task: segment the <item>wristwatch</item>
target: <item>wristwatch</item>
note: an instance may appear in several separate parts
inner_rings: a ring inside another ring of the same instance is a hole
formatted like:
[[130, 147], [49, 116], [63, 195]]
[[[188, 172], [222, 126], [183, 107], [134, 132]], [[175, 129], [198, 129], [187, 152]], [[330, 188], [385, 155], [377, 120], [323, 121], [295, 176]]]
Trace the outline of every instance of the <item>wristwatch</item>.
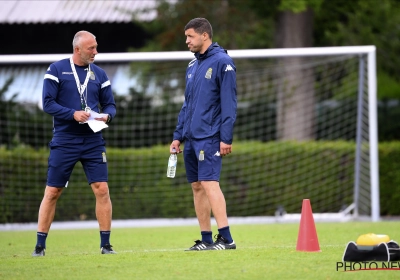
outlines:
[[107, 119], [106, 123], [109, 123], [111, 121], [111, 117], [109, 113]]

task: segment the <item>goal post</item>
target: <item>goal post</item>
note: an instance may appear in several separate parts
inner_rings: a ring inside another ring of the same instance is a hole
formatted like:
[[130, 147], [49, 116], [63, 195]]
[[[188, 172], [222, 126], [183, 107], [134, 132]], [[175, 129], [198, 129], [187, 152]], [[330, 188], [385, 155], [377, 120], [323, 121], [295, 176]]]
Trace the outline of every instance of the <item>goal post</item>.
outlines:
[[[237, 67], [238, 101], [238, 112], [235, 130], [233, 154], [225, 158], [221, 183], [227, 201], [228, 215], [241, 216], [269, 216], [277, 211], [277, 221], [297, 219], [302, 199], [311, 197], [311, 204], [317, 209], [316, 217], [326, 217], [330, 214], [336, 220], [360, 219], [380, 221], [377, 109], [376, 46], [345, 46], [340, 47], [228, 50]], [[168, 145], [180, 107], [183, 101], [185, 66], [194, 57], [190, 51], [161, 52], [101, 53], [96, 56], [96, 64], [104, 68], [109, 76], [117, 99], [121, 106], [116, 119], [104, 132], [112, 148], [122, 149], [155, 147]], [[174, 197], [178, 191], [188, 188], [183, 169], [183, 161], [180, 157], [175, 183], [179, 185], [171, 189], [171, 182], [163, 178], [154, 181], [148, 176], [145, 161], [134, 168], [136, 174], [119, 174], [113, 178], [114, 191], [126, 191], [122, 204], [129, 204], [130, 194], [144, 206], [129, 206], [144, 213], [141, 217], [160, 218], [161, 204], [173, 204], [181, 210], [167, 215], [179, 217], [193, 216], [184, 206], [192, 205], [192, 197]], [[72, 54], [49, 54], [45, 55], [0, 55], [0, 89], [6, 77], [22, 78], [18, 69], [29, 66], [42, 77], [49, 64], [68, 57]], [[43, 146], [49, 141], [48, 137], [36, 136], [30, 138], [38, 139], [34, 145]], [[166, 171], [167, 157], [164, 165], [147, 167], [151, 169]], [[165, 202], [154, 205], [147, 202], [159, 196]], [[40, 96], [41, 84], [36, 82], [38, 88], [28, 96]], [[109, 168], [117, 170], [124, 164], [122, 160]], [[158, 194], [147, 185], [159, 185]], [[326, 199], [321, 199], [321, 192], [326, 193]], [[136, 218], [134, 214], [120, 218]], [[27, 124], [12, 122], [15, 126]], [[235, 158], [236, 146], [239, 156]]]

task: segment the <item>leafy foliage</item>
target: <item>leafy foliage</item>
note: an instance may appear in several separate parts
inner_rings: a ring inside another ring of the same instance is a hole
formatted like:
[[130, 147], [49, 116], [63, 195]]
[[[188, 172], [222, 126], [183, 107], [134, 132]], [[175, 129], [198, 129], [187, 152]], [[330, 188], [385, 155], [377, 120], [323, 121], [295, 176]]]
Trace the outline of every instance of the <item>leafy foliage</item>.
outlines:
[[273, 35], [273, 27], [272, 18], [258, 17], [252, 7], [247, 4], [247, 1], [237, 0], [212, 1], [210, 0], [193, 0], [189, 1], [179, 0], [174, 4], [170, 4], [162, 0], [157, 9], [157, 18], [153, 21], [146, 24], [140, 23], [148, 32], [153, 35], [152, 40], [140, 51], [168, 51], [187, 50], [185, 42], [184, 27], [191, 19], [198, 17], [204, 17], [208, 19], [212, 25], [214, 35], [212, 40], [227, 49], [266, 48], [271, 46]]
[[400, 73], [398, 66], [400, 59], [397, 54], [400, 48], [400, 2], [393, 0], [381, 0], [378, 5], [374, 4], [370, 1], [356, 0], [358, 1], [335, 0], [337, 1], [323, 1], [320, 12], [316, 15], [315, 22], [315, 42], [317, 46], [367, 45], [373, 45], [377, 46], [377, 57], [379, 70], [383, 71], [399, 81]]
[[[224, 187], [228, 210], [231, 216], [273, 216], [278, 205], [283, 205], [287, 212], [295, 214], [298, 210], [299, 198], [306, 197], [313, 201], [313, 211], [318, 212], [337, 212], [352, 202], [353, 198], [355, 143], [343, 141], [277, 142], [244, 141], [235, 143], [235, 152], [224, 160], [225, 171], [221, 175], [221, 183]], [[166, 177], [166, 170], [168, 155], [166, 146], [154, 146], [150, 148], [132, 149], [108, 149], [110, 189], [113, 200], [113, 215], [115, 219], [194, 217], [192, 195], [186, 179], [182, 157], [178, 158], [177, 174], [174, 181]], [[27, 148], [20, 148], [12, 150], [0, 149], [0, 173], [3, 177], [0, 183], [0, 223], [19, 222], [34, 222], [37, 218], [37, 209], [42, 198], [46, 177], [48, 151], [44, 149], [37, 151]], [[95, 219], [92, 192], [86, 181], [81, 165], [77, 163], [70, 180], [70, 184], [57, 204], [56, 219], [68, 221], [74, 220]], [[400, 180], [396, 163], [400, 148], [399, 142], [379, 145], [380, 170], [382, 174], [380, 184], [381, 195], [385, 202], [381, 214], [390, 215], [400, 215], [396, 202], [398, 189], [396, 182]], [[290, 179], [285, 171], [290, 170]]]
[[9, 88], [13, 81], [13, 77], [7, 80], [0, 90], [0, 104], [1, 108], [3, 108], [0, 112], [0, 145], [7, 145], [11, 144], [13, 135], [12, 131], [10, 131], [9, 123], [11, 118], [13, 117], [13, 113], [17, 107], [15, 100], [18, 94], [14, 94], [8, 99], [6, 98], [6, 94]]
[[284, 11], [291, 11], [295, 13], [298, 13], [303, 12], [309, 8], [310, 8], [314, 10], [318, 10], [322, 4], [323, 0], [280, 0], [279, 10]]

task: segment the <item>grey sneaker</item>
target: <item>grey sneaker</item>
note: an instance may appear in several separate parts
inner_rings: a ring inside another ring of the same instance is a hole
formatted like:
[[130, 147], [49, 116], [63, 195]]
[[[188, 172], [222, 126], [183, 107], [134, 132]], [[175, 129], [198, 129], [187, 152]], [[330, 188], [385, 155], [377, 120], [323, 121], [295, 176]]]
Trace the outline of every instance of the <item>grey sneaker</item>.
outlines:
[[107, 244], [102, 247], [101, 248], [101, 254], [118, 254], [112, 249], [112, 245], [108, 244]]
[[193, 251], [208, 250], [209, 247], [213, 245], [199, 240], [196, 240], [194, 245], [188, 249], [184, 250], [187, 251]]
[[230, 243], [220, 234], [219, 233], [216, 237], [216, 241], [206, 250], [223, 250], [232, 249], [236, 249], [236, 245], [234, 241], [233, 241]]
[[45, 248], [43, 248], [43, 247], [39, 245], [40, 246], [36, 246], [32, 254], [33, 257], [36, 257], [45, 256]]

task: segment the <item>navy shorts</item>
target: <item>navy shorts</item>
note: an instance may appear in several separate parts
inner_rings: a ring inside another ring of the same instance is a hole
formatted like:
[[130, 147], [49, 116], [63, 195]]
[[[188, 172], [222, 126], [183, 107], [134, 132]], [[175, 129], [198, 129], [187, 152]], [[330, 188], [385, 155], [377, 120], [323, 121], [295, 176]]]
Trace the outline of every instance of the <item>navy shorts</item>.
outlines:
[[219, 138], [215, 137], [216, 138], [210, 138], [199, 140], [186, 140], [184, 146], [184, 150], [183, 152], [187, 179], [189, 183], [200, 181], [219, 181], [222, 164], [222, 158], [220, 155], [220, 142]]
[[50, 150], [50, 154], [48, 160], [47, 186], [60, 187], [67, 187], [70, 176], [75, 165], [79, 161], [81, 162], [89, 184], [96, 182], [108, 182], [108, 172], [106, 156], [105, 141], [102, 137], [94, 138], [70, 137], [54, 137], [49, 144]]

